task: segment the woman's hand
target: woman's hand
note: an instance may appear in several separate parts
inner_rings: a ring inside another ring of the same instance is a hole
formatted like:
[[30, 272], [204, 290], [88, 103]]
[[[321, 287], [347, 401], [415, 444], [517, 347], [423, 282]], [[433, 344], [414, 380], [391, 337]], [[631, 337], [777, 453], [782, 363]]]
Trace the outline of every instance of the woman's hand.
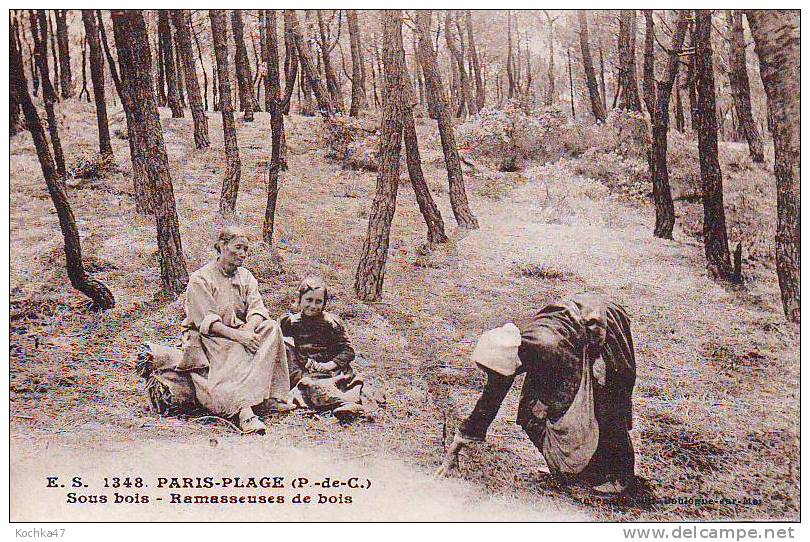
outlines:
[[337, 366], [334, 362], [330, 362], [322, 363], [315, 361], [310, 358], [306, 361], [305, 367], [308, 372], [317, 373], [328, 373], [335, 370]]
[[460, 452], [463, 447], [471, 445], [474, 441], [465, 437], [457, 429], [452, 442], [449, 447], [442, 465], [438, 468], [435, 474], [438, 477], [445, 477], [452, 473], [453, 470], [457, 469], [459, 465], [458, 458]]
[[247, 351], [251, 354], [255, 354], [258, 350], [261, 344], [261, 335], [250, 330], [240, 329], [235, 331], [235, 340], [244, 346]]

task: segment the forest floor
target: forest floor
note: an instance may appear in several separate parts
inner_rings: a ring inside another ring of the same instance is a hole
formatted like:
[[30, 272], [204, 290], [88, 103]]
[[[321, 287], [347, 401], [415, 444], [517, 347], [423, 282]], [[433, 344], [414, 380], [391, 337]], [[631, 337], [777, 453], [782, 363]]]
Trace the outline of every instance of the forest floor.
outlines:
[[[22, 473], [41, 470], [42, 458], [81, 457], [84, 465], [170, 470], [164, 460], [175, 449], [201, 467], [227, 465], [244, 473], [255, 473], [262, 457], [290, 473], [304, 465], [317, 474], [361, 468], [380, 477], [384, 488], [378, 498], [400, 502], [397, 513], [369, 502], [360, 519], [514, 519], [574, 517], [602, 520], [753, 519], [798, 520], [799, 509], [799, 327], [783, 322], [775, 271], [759, 261], [750, 264], [745, 287], [726, 287], [706, 277], [702, 244], [677, 226], [674, 241], [653, 238], [654, 209], [612, 192], [600, 182], [573, 174], [570, 160], [498, 176], [482, 167], [466, 169], [468, 195], [482, 228], [471, 232], [456, 230], [448, 200], [446, 174], [433, 122], [417, 120], [426, 179], [442, 212], [451, 242], [432, 251], [424, 249], [425, 228], [404, 170], [392, 229], [383, 303], [356, 302], [351, 288], [365, 232], [377, 174], [346, 170], [326, 157], [318, 120], [292, 115], [287, 122], [289, 172], [283, 175], [276, 220], [276, 252], [257, 242], [246, 265], [258, 278], [270, 313], [280, 315], [292, 306], [295, 283], [308, 272], [325, 276], [335, 297], [329, 309], [343, 317], [360, 359], [355, 363], [386, 393], [387, 403], [374, 420], [343, 426], [330, 417], [297, 412], [272, 420], [267, 437], [239, 437], [224, 426], [187, 419], [159, 418], [149, 412], [134, 366], [137, 349], [146, 340], [175, 342], [183, 315], [182, 302], [157, 295], [159, 276], [153, 221], [134, 211], [123, 115], [118, 108], [110, 114], [115, 154], [122, 171], [99, 180], [71, 183], [70, 197], [82, 238], [85, 261], [116, 295], [117, 307], [104, 313], [92, 313], [67, 281], [58, 224], [28, 134], [17, 135], [11, 142], [10, 394], [12, 479], [27, 487]], [[542, 457], [514, 422], [519, 386], [514, 386], [489, 433], [488, 442], [463, 454], [457, 480], [430, 480], [458, 416], [471, 410], [483, 380], [468, 360], [477, 335], [484, 330], [528, 315], [548, 302], [585, 290], [607, 295], [625, 306], [631, 316], [638, 364], [633, 439], [647, 500], [620, 504], [594, 501], [576, 489], [560, 488], [548, 477]], [[223, 166], [221, 116], [209, 113], [212, 148], [194, 150], [191, 118], [171, 119], [162, 111], [186, 262], [190, 273], [212, 258]], [[259, 240], [266, 197], [260, 162], [270, 157], [269, 117], [259, 112], [253, 124], [238, 122], [242, 170], [238, 207], [239, 219]], [[95, 151], [95, 114], [91, 104], [71, 104], [61, 131], [67, 159]], [[445, 417], [429, 387], [446, 391]], [[275, 519], [248, 512], [244, 519]]]

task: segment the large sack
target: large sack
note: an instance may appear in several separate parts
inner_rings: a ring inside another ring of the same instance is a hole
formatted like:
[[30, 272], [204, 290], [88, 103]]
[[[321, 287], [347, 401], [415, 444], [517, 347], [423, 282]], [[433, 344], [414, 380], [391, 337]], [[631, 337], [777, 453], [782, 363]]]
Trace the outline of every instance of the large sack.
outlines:
[[137, 371], [146, 381], [145, 390], [151, 406], [154, 411], [161, 415], [173, 415], [191, 411], [198, 407], [195, 391], [188, 371], [176, 369], [185, 365], [184, 356], [184, 351], [177, 348], [156, 343], [147, 342], [145, 351], [140, 354]]
[[194, 387], [188, 372], [164, 371], [162, 372], [154, 372], [148, 377], [145, 389], [153, 410], [160, 415], [173, 415], [187, 413], [198, 407]]
[[587, 358], [583, 355], [582, 376], [577, 394], [565, 414], [556, 421], [547, 421], [542, 452], [551, 471], [564, 474], [578, 474], [584, 470], [596, 451], [599, 440], [599, 429], [594, 410], [594, 400], [591, 371], [588, 365]]

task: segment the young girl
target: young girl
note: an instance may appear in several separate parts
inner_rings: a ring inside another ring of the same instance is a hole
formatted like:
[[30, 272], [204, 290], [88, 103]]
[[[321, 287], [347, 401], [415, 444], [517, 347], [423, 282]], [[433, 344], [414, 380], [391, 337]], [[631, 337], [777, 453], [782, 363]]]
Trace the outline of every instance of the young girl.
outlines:
[[355, 353], [351, 345], [342, 322], [338, 317], [324, 310], [328, 297], [327, 286], [321, 277], [309, 276], [302, 280], [297, 289], [299, 312], [285, 315], [280, 320], [281, 329], [288, 346], [288, 359], [291, 389], [306, 375], [317, 377], [330, 377], [339, 374], [347, 375], [349, 382], [354, 375], [351, 364], [355, 357]]

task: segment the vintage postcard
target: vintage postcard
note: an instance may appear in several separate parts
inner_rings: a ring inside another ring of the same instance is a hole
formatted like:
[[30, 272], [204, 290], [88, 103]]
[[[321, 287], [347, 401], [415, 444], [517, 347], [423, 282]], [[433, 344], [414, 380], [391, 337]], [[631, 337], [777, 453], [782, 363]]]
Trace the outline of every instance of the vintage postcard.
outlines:
[[[48, 536], [46, 522], [491, 522], [798, 522], [800, 518], [800, 28], [798, 11], [718, 9], [479, 10], [453, 9], [9, 9], [9, 345], [10, 519], [26, 537]], [[756, 524], [747, 526], [760, 538], [792, 538], [794, 533]]]

